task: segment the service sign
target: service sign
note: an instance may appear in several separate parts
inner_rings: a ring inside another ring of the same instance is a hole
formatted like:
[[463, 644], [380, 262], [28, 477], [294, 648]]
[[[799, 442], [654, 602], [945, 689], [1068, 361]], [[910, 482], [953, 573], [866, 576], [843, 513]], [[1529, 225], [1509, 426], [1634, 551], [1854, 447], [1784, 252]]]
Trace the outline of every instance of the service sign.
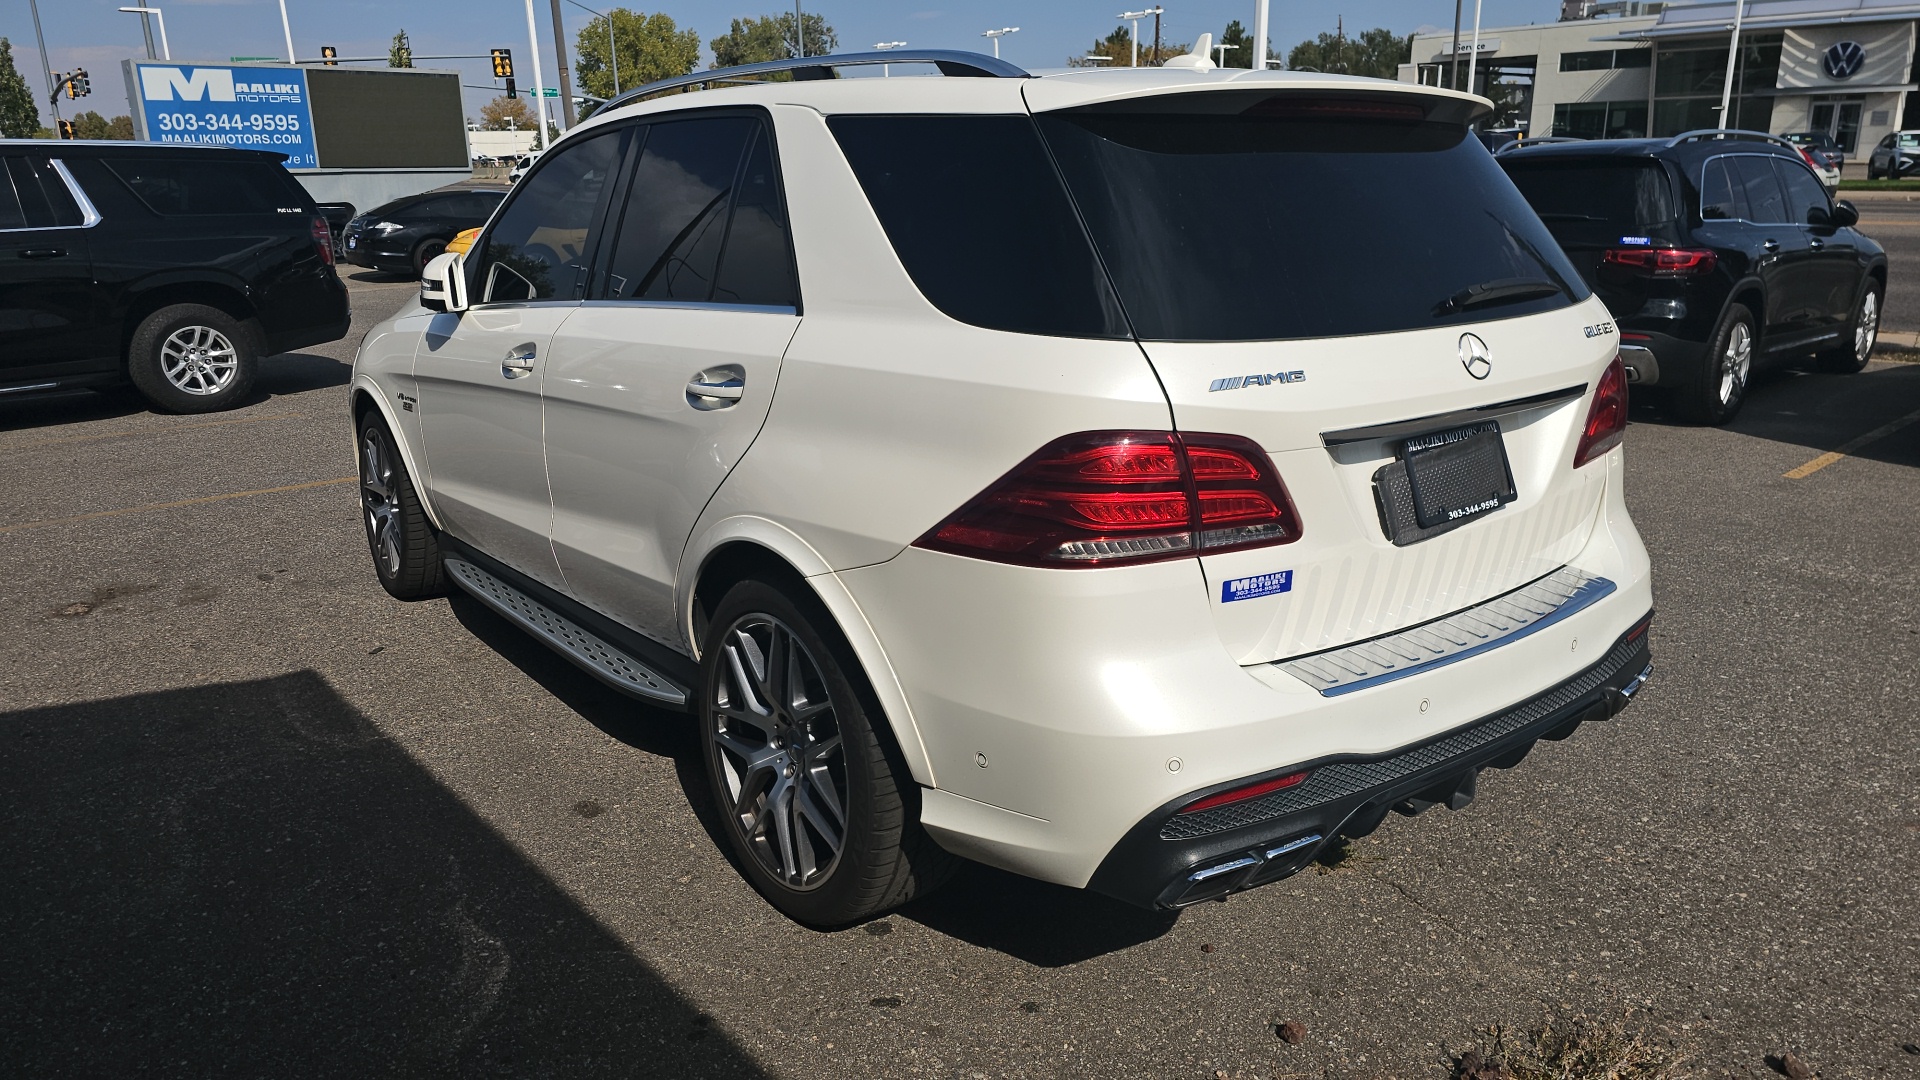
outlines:
[[142, 128], [137, 135], [146, 141], [216, 145], [286, 153], [288, 169], [318, 168], [306, 71], [285, 66], [182, 64], [127, 61], [126, 66], [134, 114]]

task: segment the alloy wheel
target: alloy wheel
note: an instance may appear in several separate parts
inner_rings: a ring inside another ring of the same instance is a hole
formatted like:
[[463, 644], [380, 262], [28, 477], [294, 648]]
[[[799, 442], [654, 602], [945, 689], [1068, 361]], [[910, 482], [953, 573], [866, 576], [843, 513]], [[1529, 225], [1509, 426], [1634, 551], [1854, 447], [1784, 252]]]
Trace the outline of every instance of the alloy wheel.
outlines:
[[1864, 364], [1870, 357], [1877, 338], [1878, 320], [1878, 297], [1870, 288], [1864, 295], [1854, 330], [1854, 351], [1855, 359]]
[[392, 449], [382, 429], [370, 424], [363, 433], [361, 447], [360, 484], [363, 514], [370, 544], [379, 567], [386, 577], [397, 577], [401, 568], [401, 555], [399, 510], [395, 498], [394, 467]]
[[1722, 405], [1730, 405], [1738, 399], [1745, 387], [1750, 371], [1753, 340], [1751, 330], [1744, 322], [1737, 322], [1730, 330], [1720, 366], [1719, 398]]
[[752, 613], [737, 619], [721, 638], [719, 668], [711, 689], [710, 735], [733, 821], [759, 865], [789, 889], [806, 891], [824, 882], [838, 863], [846, 838], [849, 810], [845, 749], [835, 706], [818, 664], [790, 627], [768, 614]]
[[161, 345], [161, 366], [164, 377], [176, 388], [189, 395], [206, 396], [218, 393], [232, 384], [239, 370], [239, 356], [232, 342], [222, 333], [210, 326], [192, 325], [175, 330]]

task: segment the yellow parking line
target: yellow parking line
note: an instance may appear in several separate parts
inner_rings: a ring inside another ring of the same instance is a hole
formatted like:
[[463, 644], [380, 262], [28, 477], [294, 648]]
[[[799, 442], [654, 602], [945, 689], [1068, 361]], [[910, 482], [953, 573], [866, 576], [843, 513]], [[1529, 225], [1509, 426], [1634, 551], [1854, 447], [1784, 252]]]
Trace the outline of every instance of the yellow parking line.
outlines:
[[167, 502], [153, 503], [130, 507], [71, 516], [0, 526], [0, 534], [119, 516], [157, 511], [261, 495], [290, 492], [358, 482], [357, 475], [282, 486], [221, 494]]
[[183, 423], [145, 429], [128, 429], [106, 432], [47, 438], [20, 442], [0, 443], [0, 451], [9, 451], [50, 445], [144, 435], [170, 434], [174, 432], [240, 424], [245, 424], [277, 419], [301, 417], [301, 413], [287, 413], [225, 419], [192, 423]]
[[1784, 479], [1802, 479], [1840, 460], [1867, 445], [1892, 434], [1920, 420], [1920, 411], [1915, 411], [1860, 436], [1844, 444], [1835, 451], [1824, 453], [1800, 466], [1783, 474]]

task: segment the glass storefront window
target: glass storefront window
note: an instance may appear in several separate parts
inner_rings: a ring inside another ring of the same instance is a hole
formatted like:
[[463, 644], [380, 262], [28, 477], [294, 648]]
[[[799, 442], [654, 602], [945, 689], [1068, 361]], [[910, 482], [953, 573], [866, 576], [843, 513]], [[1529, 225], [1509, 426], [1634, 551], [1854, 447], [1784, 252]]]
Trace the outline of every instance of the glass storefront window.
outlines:
[[1647, 133], [1647, 110], [1644, 102], [1637, 101], [1589, 102], [1556, 105], [1552, 135], [1589, 139], [1644, 137]]

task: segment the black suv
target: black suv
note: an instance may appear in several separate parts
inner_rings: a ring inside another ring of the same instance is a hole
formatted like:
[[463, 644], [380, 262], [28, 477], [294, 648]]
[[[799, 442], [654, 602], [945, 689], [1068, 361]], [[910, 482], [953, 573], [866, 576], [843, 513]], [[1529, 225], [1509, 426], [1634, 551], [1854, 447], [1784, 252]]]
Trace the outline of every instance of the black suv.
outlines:
[[1859, 216], [1849, 202], [1834, 203], [1794, 146], [1769, 134], [1735, 131], [1695, 131], [1668, 139], [1607, 140], [1514, 147], [1497, 156], [1503, 167], [1616, 318], [1630, 380], [1668, 388], [1680, 413], [1699, 422], [1726, 423], [1738, 412], [1754, 367], [1789, 362], [1812, 354], [1828, 371], [1853, 372], [1864, 368], [1873, 347], [1886, 286], [1887, 262], [1881, 246], [1852, 228]]
[[509, 189], [463, 187], [440, 189], [398, 199], [350, 220], [341, 234], [347, 261], [364, 267], [419, 276], [428, 262], [446, 250], [448, 244], [459, 232], [485, 225]]
[[312, 199], [283, 167], [284, 154], [192, 146], [0, 140], [0, 323], [8, 346], [0, 356], [0, 397], [81, 388], [135, 387], [152, 404], [173, 412], [205, 412], [235, 406], [248, 395], [261, 357], [342, 338], [349, 326], [349, 298], [334, 268], [330, 234]]

